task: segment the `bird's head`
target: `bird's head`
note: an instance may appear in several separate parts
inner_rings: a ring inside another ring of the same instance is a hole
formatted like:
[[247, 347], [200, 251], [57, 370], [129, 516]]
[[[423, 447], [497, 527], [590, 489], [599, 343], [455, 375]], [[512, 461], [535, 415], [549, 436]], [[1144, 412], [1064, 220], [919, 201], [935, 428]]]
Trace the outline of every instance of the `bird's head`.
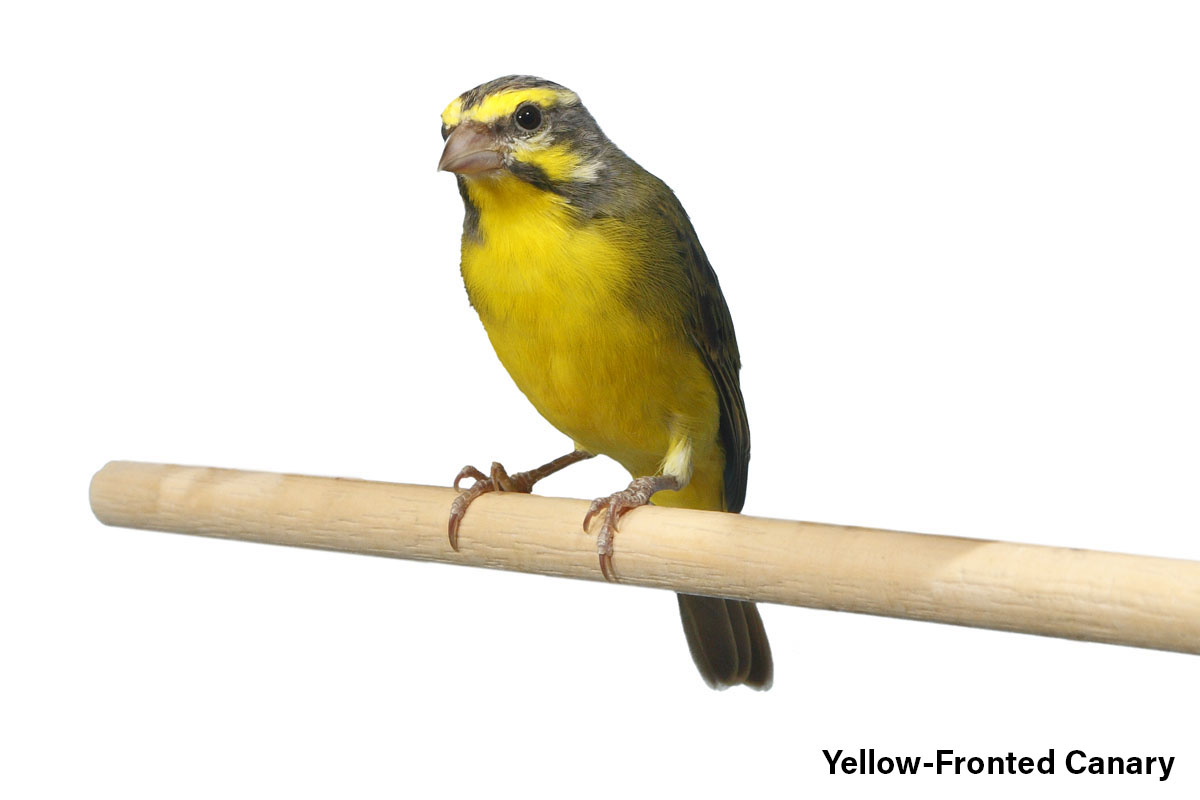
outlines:
[[602, 179], [612, 160], [619, 155], [574, 92], [558, 84], [531, 76], [507, 76], [485, 83], [459, 96], [448, 105], [441, 117], [445, 147], [437, 168], [456, 174], [469, 193], [488, 192], [514, 182], [569, 199], [587, 194]]

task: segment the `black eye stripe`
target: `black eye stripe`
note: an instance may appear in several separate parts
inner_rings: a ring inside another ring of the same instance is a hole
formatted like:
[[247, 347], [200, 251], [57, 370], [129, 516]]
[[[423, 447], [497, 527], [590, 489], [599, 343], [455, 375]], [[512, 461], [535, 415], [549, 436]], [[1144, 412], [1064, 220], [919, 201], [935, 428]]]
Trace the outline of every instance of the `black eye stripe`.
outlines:
[[527, 103], [520, 106], [513, 114], [513, 119], [517, 127], [525, 131], [535, 131], [542, 124], [542, 114], [540, 109], [536, 105]]

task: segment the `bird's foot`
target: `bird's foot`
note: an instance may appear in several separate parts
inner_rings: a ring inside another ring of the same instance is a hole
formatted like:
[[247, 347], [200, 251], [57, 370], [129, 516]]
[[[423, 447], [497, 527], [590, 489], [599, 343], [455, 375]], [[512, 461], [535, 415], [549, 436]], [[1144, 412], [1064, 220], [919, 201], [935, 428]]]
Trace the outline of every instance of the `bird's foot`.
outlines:
[[585, 532], [590, 532], [590, 524], [593, 518], [603, 511], [604, 519], [597, 537], [597, 551], [602, 574], [607, 581], [615, 580], [612, 562], [613, 539], [621, 516], [634, 508], [649, 504], [650, 498], [660, 490], [679, 490], [681, 483], [676, 477], [667, 475], [641, 477], [634, 479], [626, 489], [593, 501], [584, 519], [583, 526]]
[[495, 491], [530, 493], [538, 478], [534, 471], [520, 472], [510, 476], [500, 462], [492, 462], [490, 475], [486, 475], [473, 466], [467, 465], [460, 470], [453, 483], [453, 488], [458, 491], [460, 482], [467, 478], [473, 479], [474, 483], [455, 498], [451, 507], [448, 529], [450, 546], [457, 551], [458, 529], [468, 507], [475, 499], [484, 494]]
[[591, 453], [577, 449], [535, 469], [510, 475], [500, 463], [492, 462], [489, 476], [469, 465], [460, 470], [452, 485], [458, 490], [460, 482], [471, 477], [475, 482], [454, 499], [452, 503], [448, 528], [449, 542], [452, 548], [457, 551], [459, 525], [469, 506], [476, 498], [486, 493], [495, 491], [529, 493], [538, 481], [572, 464], [593, 457]]

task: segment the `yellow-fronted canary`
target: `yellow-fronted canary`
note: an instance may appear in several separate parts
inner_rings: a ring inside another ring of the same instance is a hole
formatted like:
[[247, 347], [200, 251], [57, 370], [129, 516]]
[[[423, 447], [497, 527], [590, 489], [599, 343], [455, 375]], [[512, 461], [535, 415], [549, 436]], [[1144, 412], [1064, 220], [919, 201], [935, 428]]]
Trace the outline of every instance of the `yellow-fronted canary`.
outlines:
[[[465, 466], [454, 483], [470, 477], [476, 481], [454, 501], [449, 526], [450, 542], [457, 548], [458, 525], [473, 498], [490, 491], [530, 491], [537, 480], [598, 453], [612, 457], [634, 477], [626, 489], [594, 501], [583, 525], [599, 515], [598, 554], [603, 575], [611, 580], [613, 538], [621, 513], [652, 500], [657, 505], [738, 512], [744, 502], [750, 446], [748, 425], [739, 380], [740, 359], [730, 314], [716, 277], [688, 217], [671, 189], [612, 144], [574, 92], [547, 80], [511, 75], [478, 86], [454, 99], [442, 114], [443, 152], [438, 168], [455, 173], [465, 210], [460, 267], [468, 294], [504, 367], [542, 416], [574, 441], [574, 451], [531, 471], [510, 475], [497, 463], [488, 474]], [[754, 603], [679, 594], [679, 606], [690, 651], [706, 683], [718, 689], [739, 684], [762, 690], [770, 686], [773, 669], [769, 643]]]

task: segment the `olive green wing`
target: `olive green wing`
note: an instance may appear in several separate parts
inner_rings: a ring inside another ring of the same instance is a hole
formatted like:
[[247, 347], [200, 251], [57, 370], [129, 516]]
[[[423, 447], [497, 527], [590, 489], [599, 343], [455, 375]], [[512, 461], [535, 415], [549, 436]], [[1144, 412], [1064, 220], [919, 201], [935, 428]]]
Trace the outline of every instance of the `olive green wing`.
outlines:
[[716, 275], [682, 206], [669, 189], [661, 210], [673, 226], [690, 300], [683, 309], [685, 331], [710, 372], [719, 403], [719, 440], [724, 452], [724, 489], [726, 511], [741, 512], [745, 499], [750, 449], [750, 435], [747, 416], [739, 379], [740, 357], [731, 316]]

